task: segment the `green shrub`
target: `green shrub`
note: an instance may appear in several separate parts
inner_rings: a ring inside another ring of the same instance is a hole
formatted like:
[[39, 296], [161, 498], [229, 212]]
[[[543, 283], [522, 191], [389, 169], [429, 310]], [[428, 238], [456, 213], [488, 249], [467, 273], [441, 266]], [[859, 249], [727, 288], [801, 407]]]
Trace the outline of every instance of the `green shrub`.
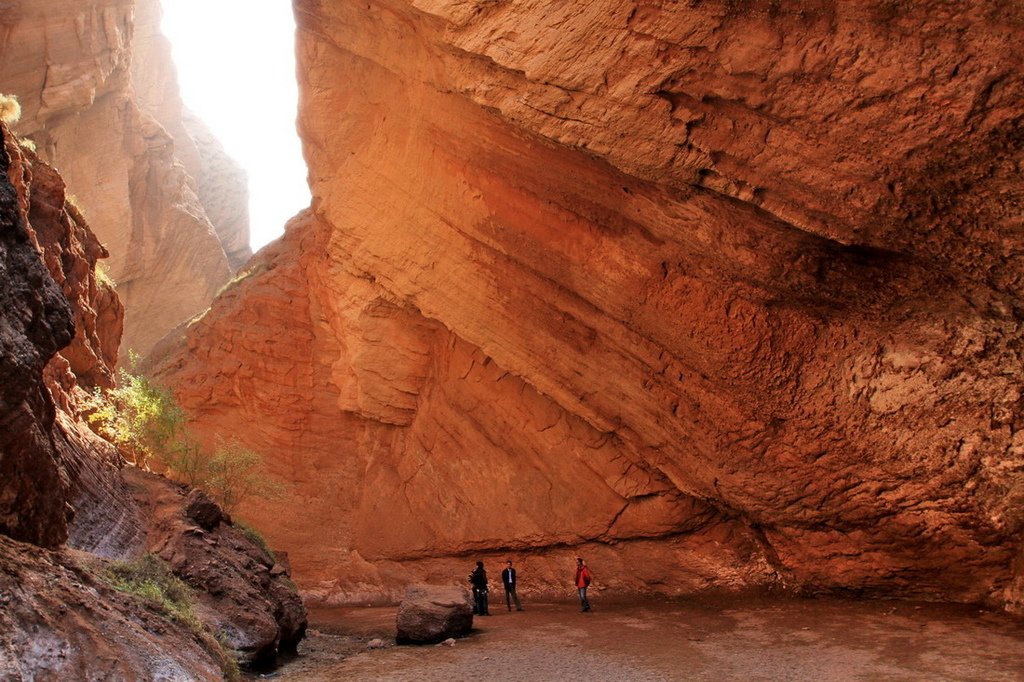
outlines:
[[233, 440], [221, 443], [207, 461], [203, 478], [199, 486], [208, 490], [228, 513], [234, 513], [240, 503], [251, 497], [274, 497], [280, 494], [280, 486], [266, 475], [260, 455]]
[[202, 629], [202, 625], [196, 616], [193, 607], [194, 600], [191, 589], [172, 573], [168, 565], [153, 554], [145, 554], [134, 560], [127, 562], [112, 562], [107, 570], [108, 582], [117, 590], [141, 597], [152, 603], [157, 611], [187, 626], [193, 630]]
[[20, 103], [17, 97], [13, 95], [0, 94], [0, 120], [9, 125], [17, 123], [21, 116], [22, 111]]
[[238, 271], [232, 278], [219, 289], [216, 295], [218, 297], [234, 288], [244, 280], [254, 275], [262, 273], [268, 269], [266, 265], [262, 263], [251, 268]]
[[[150, 458], [169, 451], [179, 440], [184, 431], [185, 415], [176, 405], [168, 392], [141, 375], [133, 374], [122, 368], [118, 373], [118, 387], [105, 391], [97, 387], [92, 395], [84, 401], [83, 407], [88, 414], [87, 419], [97, 433], [118, 447], [135, 464], [141, 468], [147, 468]], [[137, 356], [130, 352], [130, 365], [134, 367], [137, 363]]]
[[76, 195], [72, 193], [68, 193], [65, 197], [66, 209], [71, 209], [67, 211], [77, 220], [85, 221], [87, 220], [85, 211]]
[[[167, 468], [169, 475], [191, 486], [204, 489], [229, 513], [233, 513], [242, 502], [251, 497], [273, 497], [280, 493], [282, 487], [268, 477], [260, 455], [235, 440], [218, 440], [218, 447], [210, 453], [190, 434], [185, 413], [177, 405], [168, 391], [140, 374], [134, 374], [122, 368], [118, 374], [118, 387], [104, 391], [98, 387], [82, 404], [89, 423], [97, 433], [118, 447], [127, 458], [141, 468], [147, 468], [152, 460]], [[130, 353], [130, 366], [135, 367], [138, 357]]]
[[156, 612], [187, 627], [217, 660], [227, 680], [236, 681], [241, 678], [237, 661], [229, 652], [229, 648], [220, 632], [215, 638], [195, 614], [193, 591], [173, 573], [168, 565], [157, 556], [147, 553], [132, 561], [111, 563], [102, 577], [116, 590], [142, 598]]
[[244, 536], [263, 550], [272, 558], [275, 556], [273, 551], [270, 548], [264, 536], [259, 531], [249, 524], [239, 520], [234, 520], [234, 527]]

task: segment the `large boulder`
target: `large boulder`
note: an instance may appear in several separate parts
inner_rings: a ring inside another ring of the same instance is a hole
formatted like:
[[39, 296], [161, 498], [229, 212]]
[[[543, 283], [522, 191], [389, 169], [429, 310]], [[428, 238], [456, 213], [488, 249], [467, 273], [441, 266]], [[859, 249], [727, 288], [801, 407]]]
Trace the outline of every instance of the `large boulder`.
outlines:
[[205, 492], [199, 489], [193, 489], [185, 499], [185, 512], [186, 516], [196, 522], [203, 530], [211, 531], [223, 522], [231, 523], [230, 516], [225, 513], [216, 502], [211, 499]]
[[399, 608], [397, 619], [397, 634], [396, 639], [399, 644], [428, 644], [440, 642], [450, 637], [466, 635], [472, 627], [473, 614], [469, 594], [464, 588], [449, 586], [423, 585], [413, 585], [408, 587]]

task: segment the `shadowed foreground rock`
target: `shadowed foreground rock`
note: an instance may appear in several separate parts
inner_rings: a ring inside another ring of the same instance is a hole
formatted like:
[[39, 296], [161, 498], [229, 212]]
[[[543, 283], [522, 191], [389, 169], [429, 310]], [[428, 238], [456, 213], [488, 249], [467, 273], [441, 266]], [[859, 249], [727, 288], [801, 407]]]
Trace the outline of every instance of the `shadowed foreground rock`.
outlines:
[[84, 568], [92, 555], [66, 550], [50, 551], [14, 541], [0, 534], [0, 679], [5, 681], [60, 680], [114, 680], [133, 682], [224, 679], [220, 667], [211, 653], [202, 647], [186, 626], [155, 613], [145, 599], [118, 592]]
[[271, 665], [278, 653], [293, 653], [305, 633], [307, 621], [306, 609], [290, 581], [287, 571], [276, 562], [274, 557], [231, 523], [230, 517], [202, 492], [189, 490], [162, 477], [132, 468], [125, 471], [125, 478], [135, 491], [144, 525], [148, 528], [147, 549], [167, 562], [174, 573], [196, 590], [197, 616], [213, 632], [220, 633], [224, 643], [243, 665]]
[[[82, 390], [111, 386], [123, 311], [113, 290], [96, 275], [97, 260], [107, 254], [70, 200], [62, 177], [0, 124], [0, 494], [0, 680], [89, 679], [144, 680], [217, 680], [230, 665], [214, 636], [218, 634], [242, 663], [270, 663], [278, 651], [293, 651], [305, 630], [305, 610], [288, 577], [287, 561], [278, 562], [256, 542], [231, 526], [228, 517], [201, 492], [187, 497], [184, 487], [125, 465], [121, 453], [90, 430], [81, 415]], [[134, 560], [147, 551], [160, 555], [195, 591], [197, 623], [182, 621], [158, 602], [115, 592], [106, 559]]]
[[397, 629], [396, 641], [400, 644], [430, 644], [440, 642], [451, 637], [458, 637], [466, 634], [472, 629], [473, 615], [467, 591], [461, 587], [428, 585], [414, 585], [408, 587], [399, 607], [396, 621]]

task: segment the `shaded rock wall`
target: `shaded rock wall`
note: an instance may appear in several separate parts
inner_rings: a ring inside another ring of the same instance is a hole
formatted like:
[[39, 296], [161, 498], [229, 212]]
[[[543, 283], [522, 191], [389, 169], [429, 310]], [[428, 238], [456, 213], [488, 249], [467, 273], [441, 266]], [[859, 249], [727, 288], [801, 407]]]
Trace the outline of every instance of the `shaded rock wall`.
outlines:
[[[24, 112], [16, 131], [35, 142], [42, 157], [61, 170], [62, 175], [75, 190], [77, 204], [88, 216], [99, 238], [112, 251], [108, 267], [126, 307], [124, 346], [143, 354], [171, 328], [205, 308], [232, 272], [226, 254], [199, 198], [194, 177], [204, 162], [182, 129], [180, 106], [166, 42], [157, 36], [158, 3], [129, 0], [94, 0], [84, 3], [50, 1], [6, 3], [0, 14], [0, 76], [5, 92], [19, 96]], [[231, 234], [228, 249], [236, 260], [244, 257], [238, 235]], [[245, 189], [233, 189], [232, 195], [244, 203]], [[182, 142], [174, 140], [180, 129]]]
[[817, 2], [794, 10], [769, 2], [515, 3], [379, 0], [360, 5], [298, 0], [301, 114], [314, 206], [187, 335], [187, 347], [165, 369], [201, 429], [234, 433], [270, 458], [275, 475], [293, 486], [288, 497], [251, 506], [249, 514], [279, 523], [271, 538], [293, 553], [298, 580], [316, 597], [343, 600], [393, 592], [405, 579], [460, 576], [477, 556], [524, 556], [524, 591], [565, 586], [573, 552], [585, 552], [606, 587], [665, 592], [760, 585], [1021, 604], [1021, 501], [1024, 489], [1021, 263], [1022, 66], [1012, 47], [1024, 17], [1005, 3], [932, 3], [912, 9], [887, 2]]
[[119, 560], [138, 554], [145, 536], [135, 502], [120, 475], [123, 459], [116, 449], [93, 433], [80, 415], [82, 391], [114, 387], [114, 372], [123, 325], [124, 309], [111, 285], [97, 274], [99, 261], [109, 255], [93, 234], [80, 210], [70, 200], [66, 185], [58, 172], [30, 151], [18, 146], [15, 153], [22, 172], [17, 189], [29, 202], [29, 229], [40, 249], [42, 262], [70, 305], [75, 333], [70, 342], [48, 361], [42, 375], [56, 408], [51, 437], [59, 457], [62, 492], [67, 498], [69, 546]]
[[83, 390], [112, 386], [123, 310], [113, 289], [97, 276], [97, 260], [107, 255], [67, 193], [59, 173], [19, 143], [4, 124], [0, 123], [0, 416], [0, 627], [0, 677], [11, 680], [48, 678], [215, 679], [221, 675], [209, 640], [201, 648], [193, 632], [153, 612], [151, 602], [115, 593], [104, 576], [105, 559], [133, 559], [146, 550], [165, 555], [173, 570], [195, 588], [199, 603], [198, 618], [213, 632], [223, 632], [227, 643], [242, 662], [272, 663], [278, 651], [293, 651], [305, 630], [305, 609], [287, 579], [288, 569], [229, 523], [203, 532], [187, 519], [184, 489], [162, 478], [126, 467], [120, 452], [91, 432], [81, 416]]
[[0, 529], [0, 533], [16, 539], [46, 546], [59, 545], [66, 537], [66, 496], [60, 476], [59, 455], [53, 439], [54, 408], [42, 376], [44, 367], [58, 349], [68, 344], [75, 332], [70, 306], [41, 260], [36, 239], [27, 222], [28, 202], [24, 192], [25, 174], [17, 144], [5, 125], [0, 123], [0, 274], [4, 283], [0, 290], [0, 409]]
[[293, 653], [306, 632], [307, 612], [289, 579], [289, 569], [235, 526], [227, 515], [201, 491], [188, 489], [159, 476], [133, 469], [125, 471], [125, 480], [136, 492], [136, 499], [143, 511], [144, 524], [147, 530], [146, 549], [165, 560], [174, 572], [194, 589], [197, 599], [196, 613], [243, 664], [273, 665], [278, 652]]

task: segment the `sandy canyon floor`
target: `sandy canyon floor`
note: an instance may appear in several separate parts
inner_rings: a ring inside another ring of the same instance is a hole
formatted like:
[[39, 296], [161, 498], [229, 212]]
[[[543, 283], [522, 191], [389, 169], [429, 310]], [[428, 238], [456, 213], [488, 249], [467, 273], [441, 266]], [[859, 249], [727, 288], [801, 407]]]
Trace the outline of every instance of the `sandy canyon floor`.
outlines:
[[[508, 613], [502, 602], [489, 618], [475, 618], [473, 634], [451, 646], [403, 647], [393, 646], [395, 608], [354, 608], [315, 610], [310, 613], [311, 635], [300, 647], [301, 656], [265, 677], [291, 681], [364, 680], [404, 680], [433, 681], [476, 680], [543, 681], [568, 679], [650, 681], [675, 680], [786, 680], [790, 681], [889, 680], [1024, 680], [1024, 623], [975, 608], [929, 604], [824, 600], [713, 600], [609, 604], [596, 595], [593, 612], [582, 615], [574, 604], [524, 604], [525, 611]], [[379, 637], [389, 643], [384, 649], [367, 650], [367, 641]]]

